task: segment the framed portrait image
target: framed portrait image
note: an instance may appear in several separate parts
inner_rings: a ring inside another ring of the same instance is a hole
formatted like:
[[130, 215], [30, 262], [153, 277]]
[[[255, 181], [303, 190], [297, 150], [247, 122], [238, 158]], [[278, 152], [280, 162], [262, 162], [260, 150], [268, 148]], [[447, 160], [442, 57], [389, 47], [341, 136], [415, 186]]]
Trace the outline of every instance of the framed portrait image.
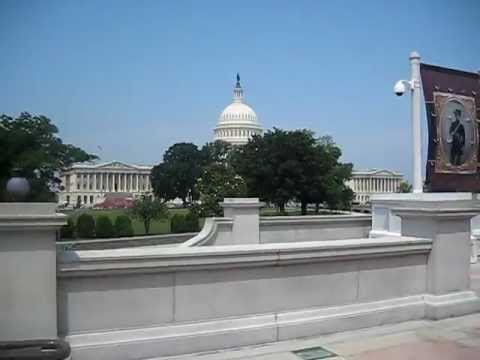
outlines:
[[434, 141], [437, 143], [436, 152], [435, 171], [438, 173], [476, 173], [478, 166], [478, 126], [476, 115], [475, 98], [450, 93], [434, 92], [434, 101], [436, 120], [436, 131], [437, 137]]

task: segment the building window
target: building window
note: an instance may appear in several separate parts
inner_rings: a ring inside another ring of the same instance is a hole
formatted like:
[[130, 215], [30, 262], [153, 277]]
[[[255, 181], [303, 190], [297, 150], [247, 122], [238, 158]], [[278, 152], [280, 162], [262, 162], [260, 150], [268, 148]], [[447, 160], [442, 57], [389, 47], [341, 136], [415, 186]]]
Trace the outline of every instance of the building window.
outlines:
[[85, 194], [84, 199], [84, 204], [87, 204], [87, 197]]
[[70, 197], [68, 194], [66, 197], [66, 203], [69, 204], [70, 202]]
[[77, 205], [79, 206], [81, 203], [81, 196], [79, 196], [81, 195], [77, 196]]
[[81, 189], [80, 188], [80, 184], [78, 182], [77, 184], [77, 190]]
[[91, 194], [90, 199], [90, 204], [93, 204], [94, 200], [93, 201], [93, 197]]

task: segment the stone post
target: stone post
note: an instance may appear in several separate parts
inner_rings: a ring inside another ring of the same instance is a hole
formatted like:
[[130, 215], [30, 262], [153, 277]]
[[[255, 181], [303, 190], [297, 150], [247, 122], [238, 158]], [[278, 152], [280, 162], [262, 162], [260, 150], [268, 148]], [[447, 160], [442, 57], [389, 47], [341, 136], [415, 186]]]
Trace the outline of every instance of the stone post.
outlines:
[[232, 245], [247, 244], [260, 244], [260, 221], [259, 216], [261, 207], [265, 205], [262, 201], [261, 203], [258, 198], [225, 198], [221, 205], [224, 211], [224, 217], [233, 219], [232, 238]]
[[479, 203], [472, 194], [452, 193], [438, 194], [415, 194], [404, 201], [398, 201], [392, 209], [392, 213], [401, 218], [401, 235], [432, 239], [432, 249], [428, 257], [426, 269], [427, 281], [427, 293], [433, 295], [426, 299], [427, 304], [426, 315], [430, 318], [441, 318], [449, 316], [456, 316], [480, 310], [480, 301], [474, 292], [470, 291], [470, 258], [471, 254], [470, 235], [470, 219], [479, 213]]
[[0, 203], [0, 341], [12, 341], [57, 338], [57, 300], [56, 277], [56, 232], [65, 222], [65, 215], [55, 213], [56, 203]]

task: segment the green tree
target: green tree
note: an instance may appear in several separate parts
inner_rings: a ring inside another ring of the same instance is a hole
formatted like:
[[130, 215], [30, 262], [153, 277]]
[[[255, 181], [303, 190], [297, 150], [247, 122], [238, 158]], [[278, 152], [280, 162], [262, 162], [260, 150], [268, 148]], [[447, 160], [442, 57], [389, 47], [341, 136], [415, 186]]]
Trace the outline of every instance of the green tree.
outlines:
[[218, 140], [217, 141], [206, 143], [200, 150], [201, 154], [202, 164], [204, 167], [213, 164], [221, 164], [219, 163], [225, 164], [229, 163], [231, 153], [234, 149], [232, 145], [224, 141]]
[[292, 148], [290, 132], [277, 129], [265, 133], [263, 137], [254, 135], [245, 146], [237, 148], [235, 152], [232, 156], [232, 163], [236, 170], [245, 181], [249, 196], [258, 196], [264, 200], [275, 204], [279, 207], [280, 211], [284, 212], [286, 203], [294, 197], [297, 190], [298, 181], [300, 176], [300, 164]]
[[412, 192], [413, 188], [411, 184], [410, 184], [406, 181], [402, 181], [399, 185], [399, 189], [398, 187], [397, 192], [402, 193], [408, 193]]
[[101, 215], [97, 217], [95, 230], [97, 239], [98, 238], [109, 238], [113, 237], [115, 233], [113, 225], [111, 220], [108, 216], [104, 215]]
[[233, 167], [222, 163], [213, 163], [203, 168], [202, 176], [198, 179], [197, 184], [198, 190], [200, 194], [200, 207], [202, 216], [219, 216], [222, 214], [222, 210], [219, 204], [225, 197], [242, 197], [246, 195], [246, 185], [244, 181], [235, 171]]
[[171, 219], [171, 233], [177, 233], [198, 232], [199, 230], [199, 218], [198, 214], [194, 211], [190, 211], [185, 215], [176, 213]]
[[63, 239], [70, 239], [74, 238], [75, 232], [75, 225], [73, 219], [70, 217], [68, 217], [67, 220], [67, 224], [63, 226], [62, 227], [60, 233], [60, 238]]
[[195, 187], [196, 182], [201, 173], [202, 156], [196, 145], [189, 143], [177, 143], [170, 147], [165, 153], [163, 157], [163, 162], [156, 166], [152, 170], [152, 185], [155, 196], [164, 201], [174, 200], [176, 198], [180, 198], [185, 206], [198, 198], [198, 194]]
[[64, 144], [61, 139], [57, 136], [58, 130], [49, 118], [41, 115], [33, 116], [24, 111], [16, 118], [5, 115], [0, 115], [0, 201], [8, 200], [5, 191], [5, 186], [14, 168], [20, 168], [23, 174], [29, 181], [31, 189], [26, 201], [54, 201], [54, 191], [60, 187], [59, 173], [67, 168], [74, 162], [90, 161], [97, 158], [95, 155], [89, 154], [79, 148], [69, 144]]
[[316, 152], [315, 169], [316, 173], [310, 177], [311, 181], [307, 186], [308, 192], [306, 202], [315, 204], [315, 210], [318, 214], [320, 204], [325, 203], [330, 209], [349, 209], [354, 196], [353, 191], [346, 185], [346, 181], [351, 178], [353, 167], [352, 163], [342, 163], [338, 160], [341, 156], [341, 150], [329, 136], [325, 136], [318, 139], [315, 146]]
[[115, 226], [115, 232], [116, 236], [122, 237], [126, 237], [134, 235], [133, 234], [133, 230], [132, 223], [130, 219], [127, 215], [118, 215], [115, 219], [114, 228]]
[[236, 150], [232, 156], [232, 162], [235, 168], [245, 181], [250, 195], [258, 196], [268, 202], [276, 204], [281, 212], [285, 212], [285, 205], [290, 201], [295, 200], [301, 203], [302, 214], [306, 214], [308, 204], [316, 204], [318, 209], [319, 203], [326, 203], [335, 207], [348, 203], [351, 193], [345, 185], [345, 181], [351, 176], [351, 164], [343, 164], [338, 161], [342, 153], [330, 137], [316, 139], [313, 132], [306, 130], [287, 131], [274, 128], [273, 132], [269, 130], [263, 137], [255, 136], [245, 145]]
[[168, 212], [166, 207], [164, 203], [158, 200], [152, 198], [152, 196], [146, 195], [142, 195], [141, 198], [135, 200], [133, 208], [130, 211], [131, 216], [143, 222], [146, 234], [149, 234], [150, 230], [151, 221], [160, 219], [164, 218], [168, 218]]
[[95, 221], [92, 215], [85, 213], [83, 213], [78, 217], [77, 222], [77, 233], [79, 238], [94, 238], [95, 236]]

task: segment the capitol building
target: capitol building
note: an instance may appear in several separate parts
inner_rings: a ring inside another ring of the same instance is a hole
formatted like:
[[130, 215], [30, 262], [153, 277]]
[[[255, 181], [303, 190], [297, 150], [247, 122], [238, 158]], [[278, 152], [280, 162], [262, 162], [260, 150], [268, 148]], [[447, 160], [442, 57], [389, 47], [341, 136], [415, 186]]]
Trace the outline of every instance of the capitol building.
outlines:
[[354, 170], [352, 173], [352, 177], [347, 183], [354, 193], [354, 202], [363, 205], [370, 203], [370, 199], [373, 194], [390, 193], [394, 193], [399, 191], [400, 185], [404, 180], [403, 174], [393, 171], [385, 169], [371, 169], [369, 170]]
[[246, 144], [253, 135], [263, 135], [263, 130], [255, 112], [244, 100], [244, 93], [240, 83], [240, 77], [237, 73], [237, 81], [233, 93], [233, 102], [224, 109], [219, 118], [217, 126], [214, 129], [214, 141], [219, 140], [227, 142], [234, 145], [241, 145]]
[[77, 206], [88, 207], [92, 207], [105, 201], [106, 197], [111, 195], [131, 198], [135, 198], [152, 191], [150, 177], [152, 166], [137, 165], [124, 163], [119, 161], [112, 161], [105, 163], [98, 164], [86, 163], [79, 163], [72, 165], [70, 169], [61, 174], [61, 181], [62, 187], [58, 194], [58, 204], [67, 207], [73, 207]]
[[[62, 186], [58, 194], [58, 204], [67, 207], [92, 207], [102, 203], [109, 197], [125, 197], [133, 199], [145, 194], [152, 192], [150, 177], [152, 166], [129, 164], [118, 161], [112, 161], [100, 164], [88, 163], [75, 164], [61, 175]], [[219, 140], [227, 142], [233, 145], [245, 145], [253, 135], [263, 135], [263, 129], [254, 110], [244, 100], [244, 92], [240, 82], [240, 77], [237, 73], [237, 80], [233, 92], [233, 102], [223, 110], [214, 129], [214, 141]], [[400, 184], [403, 180], [403, 174], [387, 170], [372, 169], [365, 171], [353, 171], [351, 180], [346, 183], [355, 193], [354, 203], [363, 204], [369, 203], [372, 194], [394, 192], [398, 191]]]

